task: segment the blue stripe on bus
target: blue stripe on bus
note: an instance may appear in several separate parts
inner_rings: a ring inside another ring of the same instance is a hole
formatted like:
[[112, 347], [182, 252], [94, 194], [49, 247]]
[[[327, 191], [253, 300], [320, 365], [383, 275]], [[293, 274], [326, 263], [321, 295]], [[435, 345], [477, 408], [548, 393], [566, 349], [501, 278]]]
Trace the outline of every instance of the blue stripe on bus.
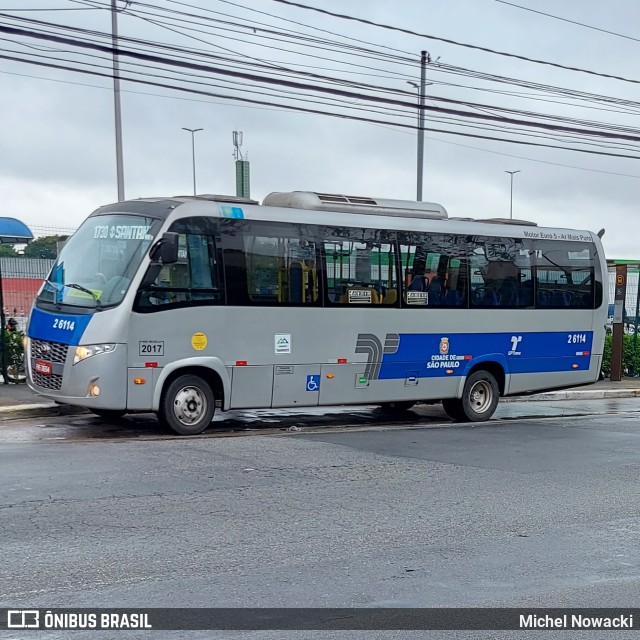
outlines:
[[47, 341], [56, 342], [71, 345], [78, 345], [81, 338], [92, 316], [91, 314], [76, 315], [74, 314], [57, 314], [44, 311], [34, 307], [32, 310], [28, 332], [29, 337]]
[[475, 333], [463, 334], [400, 334], [398, 348], [395, 353], [384, 353], [378, 379], [404, 379], [410, 373], [418, 377], [464, 376], [471, 367], [480, 362], [489, 360], [499, 362], [504, 368], [506, 373], [536, 373], [589, 370], [594, 332], [587, 331], [568, 332]]

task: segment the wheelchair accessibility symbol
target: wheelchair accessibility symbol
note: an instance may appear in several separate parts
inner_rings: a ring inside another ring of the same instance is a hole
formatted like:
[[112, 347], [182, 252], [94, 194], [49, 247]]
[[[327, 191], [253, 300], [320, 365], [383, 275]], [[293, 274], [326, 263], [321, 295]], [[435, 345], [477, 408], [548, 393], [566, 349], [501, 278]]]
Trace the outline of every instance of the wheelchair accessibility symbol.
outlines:
[[307, 375], [306, 382], [306, 390], [316, 392], [314, 391], [319, 391], [320, 383], [320, 375]]

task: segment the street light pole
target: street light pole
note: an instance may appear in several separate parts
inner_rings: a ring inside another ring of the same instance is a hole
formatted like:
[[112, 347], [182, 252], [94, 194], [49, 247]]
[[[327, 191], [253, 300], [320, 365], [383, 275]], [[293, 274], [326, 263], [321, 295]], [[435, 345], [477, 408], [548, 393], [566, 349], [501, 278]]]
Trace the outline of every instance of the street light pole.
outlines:
[[510, 175], [511, 186], [510, 193], [510, 219], [512, 219], [513, 205], [513, 178], [514, 174], [521, 172], [520, 170], [515, 170], [517, 171], [504, 171]]
[[193, 177], [193, 191], [194, 197], [196, 194], [196, 174], [195, 151], [195, 133], [203, 130], [202, 128], [192, 129], [183, 127], [182, 129], [187, 131], [191, 133], [192, 141], [192, 155]]

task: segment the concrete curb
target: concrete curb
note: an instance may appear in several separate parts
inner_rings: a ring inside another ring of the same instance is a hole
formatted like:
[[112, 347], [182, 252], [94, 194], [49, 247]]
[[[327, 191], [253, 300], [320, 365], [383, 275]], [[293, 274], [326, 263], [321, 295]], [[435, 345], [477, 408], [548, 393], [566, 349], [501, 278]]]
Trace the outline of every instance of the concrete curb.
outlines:
[[60, 405], [53, 403], [35, 403], [31, 404], [21, 404], [4, 406], [0, 406], [0, 420], [6, 420], [30, 417], [73, 415], [71, 414], [87, 413], [87, 410], [81, 407], [76, 407], [68, 405]]
[[640, 389], [634, 388], [630, 389], [614, 389], [568, 390], [551, 392], [547, 392], [526, 396], [514, 396], [501, 399], [501, 401], [544, 401], [567, 400], [585, 400], [611, 398], [621, 398], [640, 397]]

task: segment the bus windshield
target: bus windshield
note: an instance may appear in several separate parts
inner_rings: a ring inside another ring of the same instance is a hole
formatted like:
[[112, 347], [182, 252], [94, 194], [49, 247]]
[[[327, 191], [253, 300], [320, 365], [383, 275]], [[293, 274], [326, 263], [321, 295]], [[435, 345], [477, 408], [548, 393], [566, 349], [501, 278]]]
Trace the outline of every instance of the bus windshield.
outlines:
[[115, 306], [121, 302], [135, 273], [148, 250], [160, 225], [160, 221], [154, 218], [127, 214], [110, 214], [89, 217], [64, 246], [37, 298], [37, 303], [65, 304], [78, 307], [97, 308]]

